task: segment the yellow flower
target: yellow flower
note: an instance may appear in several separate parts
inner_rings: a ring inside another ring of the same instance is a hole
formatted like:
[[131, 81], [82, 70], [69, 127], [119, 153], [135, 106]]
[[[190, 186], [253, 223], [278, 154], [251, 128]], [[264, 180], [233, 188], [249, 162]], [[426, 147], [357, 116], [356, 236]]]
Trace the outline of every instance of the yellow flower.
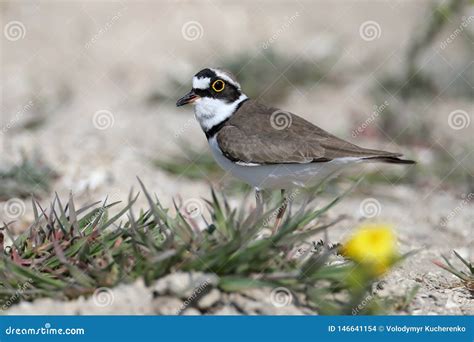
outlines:
[[351, 259], [357, 263], [368, 267], [368, 271], [377, 275], [381, 275], [387, 271], [389, 267], [393, 264], [397, 257], [396, 245], [397, 241], [392, 229], [388, 224], [363, 224], [358, 230], [353, 237], [348, 240], [342, 247], [342, 254]]

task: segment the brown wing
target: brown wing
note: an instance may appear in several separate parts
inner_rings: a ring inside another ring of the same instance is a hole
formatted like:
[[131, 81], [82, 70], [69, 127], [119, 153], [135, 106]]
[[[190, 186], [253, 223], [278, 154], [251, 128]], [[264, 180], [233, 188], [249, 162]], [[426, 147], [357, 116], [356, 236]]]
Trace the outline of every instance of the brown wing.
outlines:
[[299, 163], [322, 162], [344, 157], [379, 158], [397, 158], [400, 154], [362, 148], [336, 137], [296, 115], [273, 108], [268, 107], [248, 99], [238, 110], [217, 134], [217, 141], [220, 148], [229, 159], [247, 163], [269, 164], [282, 163]]

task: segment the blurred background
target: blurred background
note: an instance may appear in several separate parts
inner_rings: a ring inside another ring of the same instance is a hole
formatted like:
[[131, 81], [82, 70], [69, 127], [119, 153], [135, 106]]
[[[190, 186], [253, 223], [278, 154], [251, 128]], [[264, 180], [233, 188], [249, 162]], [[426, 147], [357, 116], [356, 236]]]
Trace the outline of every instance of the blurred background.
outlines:
[[[248, 96], [293, 112], [337, 135], [361, 146], [402, 152], [419, 163], [414, 167], [375, 166], [368, 170], [363, 183], [338, 210], [356, 221], [368, 216], [360, 205], [369, 198], [375, 205], [376, 215], [395, 222], [408, 248], [429, 247], [425, 260], [439, 252], [455, 248], [467, 255], [473, 251], [474, 149], [473, 136], [474, 62], [474, 5], [468, 0], [360, 1], [204, 1], [4, 1], [0, 2], [1, 26], [0, 222], [16, 221], [14, 227], [21, 229], [30, 223], [33, 216], [29, 203], [31, 193], [47, 205], [56, 191], [62, 197], [72, 191], [77, 201], [84, 203], [100, 199], [126, 200], [132, 187], [137, 188], [136, 175], [168, 206], [174, 198], [189, 199], [209, 196], [209, 184], [237, 198], [243, 186], [221, 172], [210, 156], [205, 137], [194, 118], [192, 108], [175, 108], [175, 101], [190, 89], [192, 76], [202, 68], [216, 66], [228, 68], [236, 74]], [[416, 269], [429, 272], [432, 267], [417, 263]]]

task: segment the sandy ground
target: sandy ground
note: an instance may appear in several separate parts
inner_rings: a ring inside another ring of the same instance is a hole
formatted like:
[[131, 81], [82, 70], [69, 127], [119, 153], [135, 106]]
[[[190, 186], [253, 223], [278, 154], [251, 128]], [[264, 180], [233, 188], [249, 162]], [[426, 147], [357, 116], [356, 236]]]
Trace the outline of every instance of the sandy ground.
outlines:
[[[202, 67], [221, 64], [228, 58], [245, 51], [251, 59], [262, 55], [264, 43], [296, 64], [301, 59], [312, 61], [317, 68], [329, 59], [324, 79], [316, 84], [290, 86], [288, 96], [275, 104], [292, 111], [336, 134], [361, 145], [404, 152], [418, 161], [419, 178], [413, 185], [391, 184], [360, 187], [332, 211], [330, 216], [346, 215], [347, 219], [328, 233], [332, 242], [339, 242], [361, 219], [361, 202], [374, 198], [378, 212], [374, 219], [392, 222], [400, 237], [401, 248], [405, 251], [420, 249], [418, 254], [408, 260], [388, 277], [383, 292], [400, 294], [417, 284], [421, 286], [412, 306], [413, 314], [473, 314], [473, 301], [454, 278], [430, 262], [454, 249], [473, 260], [473, 228], [472, 187], [453, 179], [456, 170], [465, 170], [471, 177], [474, 166], [473, 147], [472, 98], [451, 95], [451, 90], [460, 87], [472, 89], [472, 61], [466, 63], [469, 52], [458, 38], [441, 51], [438, 47], [459, 25], [460, 18], [454, 18], [417, 63], [418, 71], [432, 75], [440, 89], [438, 93], [404, 103], [393, 93], [385, 91], [382, 101], [371, 97], [371, 88], [379, 86], [384, 74], [401, 72], [412, 33], [420, 31], [428, 19], [426, 12], [432, 1], [386, 2], [324, 1], [279, 2], [269, 7], [266, 2], [224, 2], [204, 1], [197, 5], [185, 1], [169, 2], [53, 2], [1, 2], [2, 27], [15, 20], [23, 24], [24, 38], [2, 40], [1, 56], [2, 130], [0, 161], [4, 167], [18, 161], [21, 153], [40, 154], [60, 176], [52, 187], [63, 197], [72, 190], [80, 203], [106, 198], [125, 200], [132, 186], [137, 189], [136, 175], [169, 206], [173, 197], [196, 198], [209, 194], [209, 184], [170, 175], [154, 167], [149, 160], [180, 154], [179, 143], [185, 140], [205, 153], [207, 149], [205, 138], [192, 116], [191, 110], [174, 108], [174, 100], [189, 89], [191, 76]], [[359, 136], [351, 135], [384, 100], [394, 109], [400, 110], [396, 122], [401, 132], [422, 123], [430, 127], [433, 134], [419, 137], [415, 145], [395, 144], [396, 135], [383, 130], [378, 116]], [[82, 299], [78, 303], [56, 303], [55, 313], [95, 313], [101, 310]], [[431, 174], [436, 149], [445, 149], [450, 157], [441, 176]], [[369, 41], [361, 39], [360, 26], [367, 21], [376, 21], [380, 27], [379, 38]], [[11, 308], [11, 313], [40, 313], [50, 307], [40, 301]], [[469, 122], [460, 129], [450, 126], [449, 115], [458, 110], [466, 111]], [[292, 71], [285, 68], [274, 70], [274, 79], [264, 88], [271, 88]], [[32, 221], [31, 208], [27, 205], [17, 224], [19, 230]], [[23, 125], [31, 119], [45, 120], [37, 130], [24, 130]], [[189, 22], [197, 23], [197, 39], [184, 29]], [[123, 286], [119, 291], [141, 291], [141, 284]], [[158, 102], [150, 104], [148, 99], [157, 92], [161, 96]], [[51, 197], [48, 193], [41, 200], [46, 206]], [[246, 75], [244, 63], [236, 73]], [[402, 179], [406, 169], [396, 171]], [[472, 7], [466, 10], [466, 17], [473, 13]], [[129, 307], [131, 313], [145, 313]], [[113, 303], [107, 310], [116, 311]]]

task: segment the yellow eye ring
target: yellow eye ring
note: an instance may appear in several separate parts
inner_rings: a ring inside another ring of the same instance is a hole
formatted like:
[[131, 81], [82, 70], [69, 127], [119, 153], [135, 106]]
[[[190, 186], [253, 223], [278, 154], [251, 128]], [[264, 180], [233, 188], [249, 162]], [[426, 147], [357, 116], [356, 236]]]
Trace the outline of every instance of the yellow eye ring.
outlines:
[[225, 82], [221, 80], [217, 80], [213, 82], [212, 87], [215, 92], [220, 92], [224, 90], [225, 86]]

